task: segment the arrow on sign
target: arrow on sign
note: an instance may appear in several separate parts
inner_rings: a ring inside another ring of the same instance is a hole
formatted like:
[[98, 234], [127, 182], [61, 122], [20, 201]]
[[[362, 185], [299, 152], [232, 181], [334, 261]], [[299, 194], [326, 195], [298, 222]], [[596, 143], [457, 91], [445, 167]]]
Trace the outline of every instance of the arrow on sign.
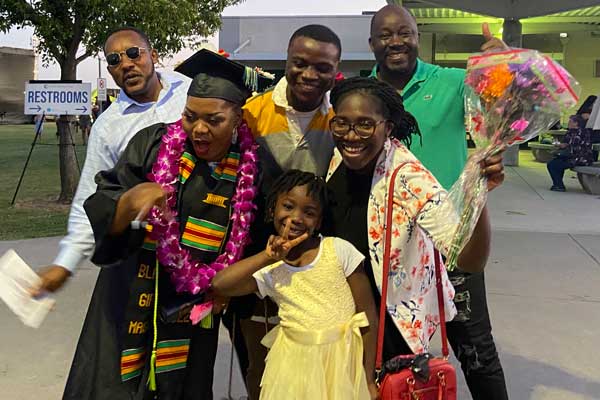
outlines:
[[87, 110], [87, 108], [85, 107], [79, 107], [81, 108], [76, 108], [77, 111], [82, 111], [84, 114]]
[[33, 110], [37, 112], [39, 112], [42, 108], [38, 105], [35, 107], [29, 107], [29, 110]]

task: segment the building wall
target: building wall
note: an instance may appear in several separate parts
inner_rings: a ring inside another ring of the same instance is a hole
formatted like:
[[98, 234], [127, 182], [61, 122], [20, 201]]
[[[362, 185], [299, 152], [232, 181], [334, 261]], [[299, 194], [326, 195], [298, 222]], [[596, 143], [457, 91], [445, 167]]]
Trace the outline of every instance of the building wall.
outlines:
[[[342, 48], [344, 56], [362, 54], [368, 57], [370, 52], [368, 41], [370, 16], [317, 16], [309, 17], [278, 16], [276, 17], [222, 17], [223, 24], [219, 34], [219, 46], [232, 54], [232, 58], [253, 54], [278, 54], [280, 59], [284, 59], [289, 39], [295, 30], [307, 24], [321, 24], [329, 27], [343, 39]], [[233, 51], [248, 39], [251, 41], [246, 45], [237, 54]]]
[[0, 122], [5, 123], [23, 123], [32, 121], [32, 117], [23, 115], [24, 105], [24, 94], [25, 82], [34, 78], [34, 62], [35, 58], [32, 50], [10, 48], [6, 47], [0, 47]]
[[590, 95], [600, 95], [600, 78], [595, 77], [596, 72], [600, 73], [596, 68], [596, 61], [600, 59], [600, 38], [590, 32], [579, 32], [575, 33], [570, 33], [565, 48], [565, 66], [570, 73], [578, 80], [581, 86], [580, 104]]
[[[371, 16], [361, 16], [328, 16], [292, 17], [283, 16], [273, 17], [222, 17], [223, 22], [219, 35], [219, 47], [230, 53], [232, 59], [238, 60], [250, 65], [257, 65], [266, 70], [274, 72], [280, 77], [280, 72], [284, 67], [289, 39], [295, 30], [307, 24], [321, 24], [329, 27], [339, 36], [342, 43], [342, 53], [340, 69], [346, 76], [355, 76], [371, 69], [375, 62], [368, 43]], [[420, 41], [420, 53], [422, 58], [427, 61], [432, 61], [433, 41], [434, 35], [430, 33], [422, 33]]]
[[[368, 43], [371, 15], [353, 16], [302, 16], [298, 17], [286, 16], [262, 17], [223, 17], [223, 23], [219, 36], [219, 46], [232, 54], [232, 58], [251, 65], [258, 65], [267, 70], [274, 70], [279, 78], [283, 72], [289, 38], [296, 29], [307, 24], [320, 24], [328, 26], [341, 38], [343, 52], [340, 70], [347, 76], [354, 76], [373, 67], [374, 61]], [[570, 32], [563, 54], [563, 41], [557, 33], [524, 35], [522, 46], [542, 51], [559, 60], [563, 59], [563, 63], [581, 84], [582, 89], [581, 102], [589, 95], [600, 95], [600, 78], [596, 78], [596, 60], [600, 60], [600, 34], [594, 35], [590, 32]], [[464, 35], [453, 33], [438, 33], [422, 32], [420, 39], [420, 57], [426, 61], [446, 66], [465, 67], [467, 58], [471, 53], [479, 51], [482, 41], [481, 35]], [[249, 39], [249, 41], [236, 53], [232, 52]]]

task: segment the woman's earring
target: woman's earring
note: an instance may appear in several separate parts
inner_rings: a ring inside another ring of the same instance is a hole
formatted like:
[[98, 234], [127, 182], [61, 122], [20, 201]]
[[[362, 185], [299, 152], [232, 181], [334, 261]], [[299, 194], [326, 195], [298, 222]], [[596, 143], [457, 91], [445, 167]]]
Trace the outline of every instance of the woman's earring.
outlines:
[[233, 131], [231, 141], [233, 144], [237, 143], [238, 135], [237, 126], [236, 126]]

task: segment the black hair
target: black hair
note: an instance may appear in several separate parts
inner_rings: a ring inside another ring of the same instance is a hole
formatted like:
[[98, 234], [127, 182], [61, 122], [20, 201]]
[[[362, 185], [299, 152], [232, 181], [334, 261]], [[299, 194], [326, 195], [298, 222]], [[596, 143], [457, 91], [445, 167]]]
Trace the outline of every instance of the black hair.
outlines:
[[106, 52], [106, 43], [111, 36], [120, 32], [126, 32], [128, 31], [136, 33], [145, 43], [149, 49], [153, 48], [148, 37], [145, 32], [135, 27], [127, 26], [123, 26], [118, 28], [111, 30], [106, 37], [103, 47], [103, 51]]
[[377, 11], [373, 15], [370, 21], [370, 34], [373, 35], [373, 28], [375, 19], [385, 12], [389, 10], [397, 13], [401, 12], [405, 12], [409, 14], [411, 18], [414, 22], [417, 27], [418, 25], [417, 20], [415, 16], [412, 11], [405, 7], [394, 4], [388, 4]]
[[274, 212], [278, 197], [282, 194], [287, 193], [297, 186], [302, 186], [307, 185], [307, 195], [320, 204], [322, 211], [322, 218], [323, 220], [329, 207], [329, 199], [328, 190], [324, 179], [312, 173], [294, 169], [286, 172], [279, 177], [274, 183], [266, 199], [266, 214], [265, 218], [266, 222], [272, 222]]
[[384, 117], [393, 123], [391, 136], [401, 141], [409, 148], [412, 142], [412, 134], [421, 136], [417, 122], [413, 115], [408, 112], [404, 109], [402, 97], [392, 86], [375, 78], [353, 77], [340, 82], [331, 90], [330, 101], [335, 112], [340, 102], [349, 94], [358, 93], [377, 99], [381, 107], [381, 111]]
[[578, 115], [585, 113], [591, 113], [595, 102], [597, 100], [597, 96], [593, 95], [589, 95], [579, 108], [576, 113]]
[[323, 25], [315, 24], [311, 24], [302, 27], [296, 30], [292, 35], [290, 39], [288, 45], [288, 49], [294, 40], [299, 37], [305, 37], [313, 39], [320, 42], [329, 43], [334, 45], [338, 50], [338, 60], [341, 56], [342, 49], [341, 42], [337, 34], [327, 27]]

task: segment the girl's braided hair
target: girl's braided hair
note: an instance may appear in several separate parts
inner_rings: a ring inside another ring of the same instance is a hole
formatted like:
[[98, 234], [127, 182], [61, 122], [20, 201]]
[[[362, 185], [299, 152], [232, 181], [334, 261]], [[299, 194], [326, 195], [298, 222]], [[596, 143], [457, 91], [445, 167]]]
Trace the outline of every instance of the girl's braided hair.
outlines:
[[266, 208], [267, 212], [265, 218], [267, 222], [272, 222], [273, 218], [273, 214], [279, 195], [291, 191], [294, 187], [307, 185], [307, 195], [320, 204], [322, 211], [324, 217], [329, 207], [329, 201], [328, 190], [324, 179], [312, 173], [293, 169], [286, 172], [275, 181], [266, 199]]
[[358, 93], [366, 95], [377, 100], [380, 106], [382, 115], [394, 124], [391, 132], [391, 136], [401, 141], [409, 148], [412, 142], [412, 134], [421, 136], [416, 119], [404, 109], [402, 96], [390, 85], [375, 78], [353, 77], [339, 82], [332, 90], [330, 96], [330, 100], [334, 110], [337, 111], [337, 107], [344, 98], [349, 94]]

